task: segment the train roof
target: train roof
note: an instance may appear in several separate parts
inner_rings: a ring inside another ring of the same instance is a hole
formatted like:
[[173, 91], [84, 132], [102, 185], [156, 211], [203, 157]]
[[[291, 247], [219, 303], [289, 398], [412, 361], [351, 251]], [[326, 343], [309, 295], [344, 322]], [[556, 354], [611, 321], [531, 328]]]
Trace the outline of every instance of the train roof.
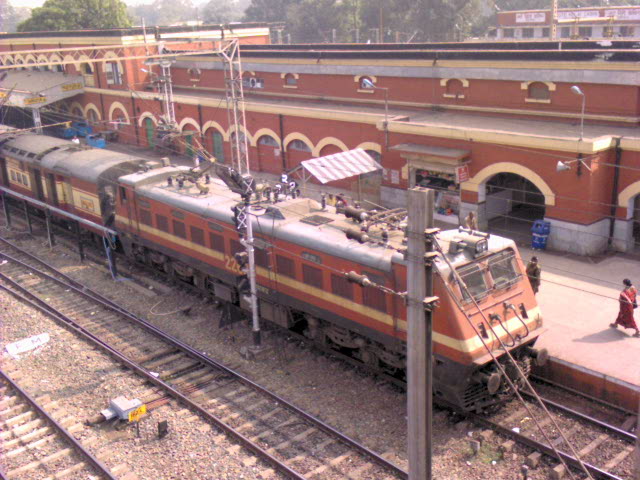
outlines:
[[[371, 229], [368, 233], [372, 241], [362, 244], [346, 237], [347, 229], [359, 230], [361, 226], [329, 206], [323, 209], [319, 203], [310, 198], [287, 198], [276, 203], [262, 203], [251, 208], [254, 236], [260, 240], [256, 242], [257, 246], [273, 237], [313, 250], [349, 260], [382, 272], [390, 272], [393, 263], [404, 263], [403, 255], [399, 252], [403, 247], [404, 232], [400, 229], [388, 229], [389, 240], [386, 245], [382, 240], [380, 229]], [[180, 188], [175, 180], [171, 186], [167, 181], [168, 177], [187, 173], [191, 168], [174, 166], [139, 172], [120, 178], [121, 183], [134, 186], [136, 193], [147, 198], [197, 215], [206, 219], [233, 225], [232, 207], [241, 201], [240, 195], [231, 192], [221, 180], [213, 178], [207, 186], [210, 190], [204, 194], [194, 183], [186, 182]], [[459, 241], [465, 234], [455, 229], [438, 233], [438, 242], [450, 261], [456, 266], [474, 261], [475, 255], [468, 249], [461, 249], [455, 253], [449, 253], [451, 243]], [[489, 252], [499, 251], [515, 244], [511, 239], [492, 235], [487, 240]], [[448, 274], [449, 268], [446, 262], [441, 260], [437, 262], [437, 269], [444, 275]]]
[[114, 180], [121, 175], [140, 169], [147, 161], [137, 157], [107, 150], [90, 148], [59, 138], [34, 133], [7, 134], [3, 138], [8, 140], [3, 143], [2, 150], [9, 156], [30, 163], [37, 164], [44, 168], [57, 172], [63, 175], [94, 183], [104, 178], [106, 173]]

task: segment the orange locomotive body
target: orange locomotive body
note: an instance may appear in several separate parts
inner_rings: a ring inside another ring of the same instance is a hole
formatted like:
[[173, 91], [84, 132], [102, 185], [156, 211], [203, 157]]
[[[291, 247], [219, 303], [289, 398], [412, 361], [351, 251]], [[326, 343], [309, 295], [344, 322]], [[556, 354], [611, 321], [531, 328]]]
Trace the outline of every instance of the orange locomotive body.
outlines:
[[[244, 248], [235, 227], [232, 209], [241, 199], [219, 179], [204, 180], [187, 167], [166, 166], [118, 153], [80, 147], [66, 141], [40, 135], [26, 134], [0, 138], [0, 183], [12, 192], [30, 197], [117, 232], [119, 244], [127, 255], [219, 299], [237, 312], [249, 309], [247, 276], [235, 258]], [[405, 370], [407, 315], [404, 299], [407, 266], [403, 256], [404, 232], [402, 222], [388, 223], [385, 218], [401, 218], [403, 213], [367, 212], [352, 207], [343, 211], [308, 199], [287, 197], [281, 201], [255, 201], [249, 212], [253, 228], [260, 317], [304, 335], [323, 346], [334, 348], [378, 369], [402, 378]], [[434, 395], [467, 410], [480, 410], [511, 395], [492, 357], [503, 363], [507, 375], [517, 382], [517, 371], [505, 358], [507, 349], [526, 374], [534, 361], [543, 362], [546, 355], [533, 347], [542, 330], [542, 318], [513, 240], [471, 232], [452, 230], [437, 234], [440, 251], [435, 262], [434, 290], [439, 299], [434, 318]], [[364, 286], [348, 281], [347, 271], [366, 276], [376, 286]]]
[[[322, 345], [332, 347], [393, 375], [402, 376], [405, 368], [406, 310], [403, 297], [389, 292], [406, 292], [406, 263], [402, 255], [404, 234], [401, 227], [387, 230], [383, 241], [382, 231], [367, 227], [369, 240], [362, 242], [347, 237], [347, 231], [361, 230], [362, 224], [335, 209], [306, 198], [289, 198], [276, 202], [254, 202], [249, 214], [253, 227], [260, 314], [263, 318], [304, 335]], [[434, 318], [435, 394], [450, 403], [477, 410], [500, 401], [509, 391], [488, 351], [503, 361], [505, 345], [526, 374], [534, 361], [542, 362], [546, 355], [532, 348], [542, 329], [542, 319], [514, 241], [501, 237], [454, 230], [437, 234], [442, 251], [436, 261], [435, 293], [440, 299]], [[235, 254], [244, 250], [234, 226], [232, 209], [241, 199], [217, 179], [206, 185], [189, 181], [191, 171], [186, 167], [167, 167], [121, 177], [115, 224], [127, 254], [248, 311], [247, 277], [236, 261]], [[350, 283], [345, 273], [354, 271], [386, 289]], [[506, 371], [517, 382], [517, 372], [505, 363]]]

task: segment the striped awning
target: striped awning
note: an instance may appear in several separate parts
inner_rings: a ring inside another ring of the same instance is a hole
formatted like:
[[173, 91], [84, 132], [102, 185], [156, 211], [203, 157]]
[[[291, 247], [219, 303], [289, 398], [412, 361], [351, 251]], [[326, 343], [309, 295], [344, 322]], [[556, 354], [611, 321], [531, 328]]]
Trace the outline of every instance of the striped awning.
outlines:
[[301, 162], [302, 167], [306, 170], [323, 184], [333, 181], [339, 180], [362, 174], [373, 172], [382, 169], [381, 165], [376, 162], [373, 158], [362, 149], [352, 150], [304, 161]]

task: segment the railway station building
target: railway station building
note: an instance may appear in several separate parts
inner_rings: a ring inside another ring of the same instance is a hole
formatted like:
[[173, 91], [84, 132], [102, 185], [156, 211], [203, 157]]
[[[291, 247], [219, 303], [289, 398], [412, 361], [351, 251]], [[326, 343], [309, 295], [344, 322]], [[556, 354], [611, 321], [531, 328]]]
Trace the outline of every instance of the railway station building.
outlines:
[[[418, 185], [437, 189], [435, 218], [443, 225], [457, 226], [471, 210], [477, 214], [480, 227], [506, 236], [527, 235], [535, 219], [551, 222], [549, 248], [581, 254], [598, 254], [610, 248], [633, 253], [640, 238], [640, 105], [638, 53], [633, 41], [496, 42], [448, 44], [306, 45], [268, 45], [268, 29], [252, 25], [236, 25], [232, 30], [210, 28], [218, 35], [242, 35], [242, 60], [246, 130], [230, 123], [226, 107], [224, 67], [219, 56], [203, 51], [200, 55], [177, 55], [171, 69], [177, 127], [182, 132], [184, 153], [191, 154], [196, 138], [218, 161], [229, 162], [231, 137], [242, 134], [247, 139], [252, 170], [276, 175], [293, 170], [304, 160], [357, 148], [364, 149], [384, 166], [381, 172], [334, 185], [358, 199], [387, 207], [406, 206], [406, 189]], [[162, 98], [143, 59], [119, 61], [128, 49], [101, 50], [99, 55], [112, 55], [115, 66], [101, 65], [91, 70], [65, 65], [63, 74], [82, 76], [83, 90], [47, 107], [48, 111], [88, 120], [98, 128], [118, 128], [120, 143], [153, 147], [164, 115]], [[51, 48], [52, 41], [47, 32], [0, 35], [1, 62], [17, 62], [14, 51]], [[84, 47], [88, 42], [84, 32], [66, 32], [68, 41]], [[136, 32], [138, 44], [142, 38], [156, 33]], [[311, 192], [320, 192], [321, 185], [310, 185]]]

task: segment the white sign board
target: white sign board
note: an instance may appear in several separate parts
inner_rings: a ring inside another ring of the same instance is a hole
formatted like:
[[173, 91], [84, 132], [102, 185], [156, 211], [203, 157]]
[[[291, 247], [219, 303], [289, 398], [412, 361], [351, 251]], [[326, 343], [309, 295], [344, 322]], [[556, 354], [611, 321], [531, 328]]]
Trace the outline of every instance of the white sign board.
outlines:
[[606, 9], [605, 12], [605, 17], [614, 17], [619, 20], [636, 20], [640, 19], [640, 9]]
[[600, 14], [598, 10], [572, 10], [568, 11], [558, 11], [558, 20], [573, 20], [577, 18], [581, 19], [592, 18], [599, 18]]
[[516, 13], [516, 23], [541, 23], [545, 22], [546, 16], [545, 12], [527, 12], [523, 13]]

